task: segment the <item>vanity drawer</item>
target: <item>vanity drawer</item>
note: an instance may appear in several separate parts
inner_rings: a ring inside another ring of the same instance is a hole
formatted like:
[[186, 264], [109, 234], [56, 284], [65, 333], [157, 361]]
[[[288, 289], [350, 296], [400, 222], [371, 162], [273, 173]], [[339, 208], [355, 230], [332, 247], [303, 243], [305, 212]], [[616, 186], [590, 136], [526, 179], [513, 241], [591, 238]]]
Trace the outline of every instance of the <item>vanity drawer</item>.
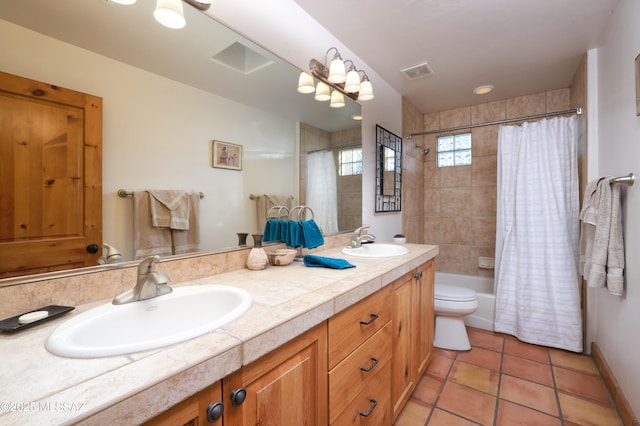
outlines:
[[[333, 426], [346, 425], [387, 426], [392, 424], [391, 416], [390, 390], [391, 382], [391, 362], [386, 362], [368, 385], [357, 394], [346, 407], [331, 424]], [[361, 412], [369, 415], [362, 415]]]
[[[375, 389], [373, 384], [374, 379], [383, 368], [387, 368], [392, 355], [392, 338], [393, 328], [391, 322], [387, 322], [386, 326], [381, 329], [342, 361], [336, 367], [329, 371], [329, 394], [330, 420], [335, 419], [353, 399], [355, 395], [364, 389]], [[390, 386], [385, 389], [389, 392]]]
[[329, 319], [328, 327], [329, 351], [329, 368], [332, 368], [368, 338], [383, 327], [392, 319], [391, 303], [392, 287], [388, 286]]

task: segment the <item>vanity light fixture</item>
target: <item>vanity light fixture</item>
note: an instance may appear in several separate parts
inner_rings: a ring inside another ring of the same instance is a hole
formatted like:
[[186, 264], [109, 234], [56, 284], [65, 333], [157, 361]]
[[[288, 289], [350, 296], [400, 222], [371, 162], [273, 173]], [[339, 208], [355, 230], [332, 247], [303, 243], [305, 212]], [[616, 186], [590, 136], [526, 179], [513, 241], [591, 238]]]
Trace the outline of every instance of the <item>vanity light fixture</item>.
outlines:
[[184, 16], [182, 0], [157, 0], [156, 7], [153, 13], [154, 18], [161, 24], [169, 28], [176, 29], [182, 28], [187, 24]]
[[[350, 60], [343, 61], [341, 56], [336, 47], [332, 47], [326, 52], [324, 64], [314, 58], [310, 60], [309, 66], [311, 74], [303, 71], [300, 75], [298, 85], [298, 92], [303, 93], [311, 93], [314, 91], [313, 86], [313, 78], [319, 80], [315, 88], [315, 99], [319, 101], [326, 101], [331, 100], [330, 106], [335, 108], [344, 107], [344, 95], [354, 100], [361, 101], [370, 100], [374, 98], [373, 89], [368, 77], [364, 71], [357, 69], [354, 63]], [[329, 64], [329, 55], [333, 51], [335, 52]], [[334, 89], [332, 93], [330, 89]], [[347, 69], [347, 64], [350, 64]]]
[[[153, 15], [156, 20], [161, 24], [169, 28], [177, 29], [182, 28], [186, 25], [186, 21], [184, 17], [183, 8], [183, 1], [193, 7], [201, 11], [205, 11], [209, 9], [213, 0], [157, 0]], [[137, 2], [135, 0], [106, 0], [123, 5], [131, 5]]]
[[492, 85], [483, 85], [476, 87], [473, 91], [474, 94], [479, 95], [487, 94], [491, 92], [494, 88], [494, 86]]

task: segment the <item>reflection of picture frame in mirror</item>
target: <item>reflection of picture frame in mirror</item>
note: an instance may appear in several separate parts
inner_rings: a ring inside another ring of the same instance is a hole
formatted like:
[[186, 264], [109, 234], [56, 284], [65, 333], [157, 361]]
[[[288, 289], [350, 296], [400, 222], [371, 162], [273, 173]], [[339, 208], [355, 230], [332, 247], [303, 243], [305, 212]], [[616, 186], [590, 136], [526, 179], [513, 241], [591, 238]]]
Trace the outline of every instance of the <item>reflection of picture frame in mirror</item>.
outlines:
[[242, 170], [242, 147], [243, 146], [226, 142], [214, 140], [213, 142], [212, 157], [212, 164], [214, 168], [220, 168], [236, 170]]
[[635, 84], [636, 104], [636, 115], [640, 117], [640, 54], [637, 55], [635, 59]]

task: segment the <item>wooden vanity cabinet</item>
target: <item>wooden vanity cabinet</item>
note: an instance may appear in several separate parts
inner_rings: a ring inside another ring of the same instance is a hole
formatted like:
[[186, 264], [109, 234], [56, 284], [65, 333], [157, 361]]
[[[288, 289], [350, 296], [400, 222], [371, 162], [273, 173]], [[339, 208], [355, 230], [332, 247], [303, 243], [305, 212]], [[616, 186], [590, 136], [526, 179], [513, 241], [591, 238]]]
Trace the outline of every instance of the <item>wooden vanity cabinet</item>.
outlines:
[[393, 329], [391, 320], [392, 316], [390, 301], [392, 288], [388, 286], [329, 319], [328, 324], [329, 354], [329, 425], [391, 425], [391, 408], [390, 404], [392, 340]]
[[169, 409], [145, 424], [145, 426], [192, 426], [212, 424], [215, 425], [222, 425], [222, 419], [212, 422], [208, 420], [208, 410], [221, 410], [221, 405], [213, 406], [216, 404], [222, 404], [222, 384], [220, 380]]
[[[223, 379], [224, 425], [259, 425], [264, 426], [301, 425], [327, 425], [327, 348], [326, 321], [307, 332], [238, 371]], [[240, 400], [235, 393], [242, 390], [246, 393], [244, 401], [239, 404], [233, 401], [234, 397]]]
[[394, 328], [391, 396], [394, 420], [400, 413], [427, 367], [433, 354], [433, 334], [434, 326], [433, 301], [434, 262], [431, 260], [396, 280], [389, 286], [393, 288], [392, 304], [393, 308], [393, 324]]
[[[225, 426], [247, 425], [256, 426], [308, 425], [327, 426], [327, 350], [326, 321], [305, 333], [220, 381], [201, 391], [148, 422], [149, 426], [205, 425], [210, 424]], [[223, 402], [223, 418], [212, 423], [208, 420], [207, 411], [212, 403]]]

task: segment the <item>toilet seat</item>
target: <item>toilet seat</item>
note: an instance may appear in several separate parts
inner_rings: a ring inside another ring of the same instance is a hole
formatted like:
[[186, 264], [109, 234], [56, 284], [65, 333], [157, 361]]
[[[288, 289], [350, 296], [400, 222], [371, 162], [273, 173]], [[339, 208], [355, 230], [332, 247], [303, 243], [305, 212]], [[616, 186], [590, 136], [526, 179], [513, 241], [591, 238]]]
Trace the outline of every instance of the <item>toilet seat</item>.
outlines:
[[434, 284], [434, 298], [439, 300], [457, 302], [468, 302], [477, 300], [476, 292], [471, 289], [463, 287], [447, 285], [443, 284]]

